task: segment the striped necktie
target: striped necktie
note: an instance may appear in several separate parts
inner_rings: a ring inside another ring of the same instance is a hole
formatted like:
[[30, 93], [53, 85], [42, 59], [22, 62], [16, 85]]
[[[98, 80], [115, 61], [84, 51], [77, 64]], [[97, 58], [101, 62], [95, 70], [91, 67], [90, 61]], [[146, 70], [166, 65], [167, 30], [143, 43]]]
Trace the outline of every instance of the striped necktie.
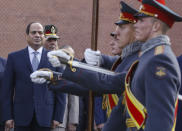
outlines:
[[37, 57], [37, 56], [39, 53], [40, 52], [35, 52], [37, 51], [33, 52], [34, 56], [32, 60], [32, 65], [33, 71], [36, 71], [38, 67], [39, 63], [39, 61]]

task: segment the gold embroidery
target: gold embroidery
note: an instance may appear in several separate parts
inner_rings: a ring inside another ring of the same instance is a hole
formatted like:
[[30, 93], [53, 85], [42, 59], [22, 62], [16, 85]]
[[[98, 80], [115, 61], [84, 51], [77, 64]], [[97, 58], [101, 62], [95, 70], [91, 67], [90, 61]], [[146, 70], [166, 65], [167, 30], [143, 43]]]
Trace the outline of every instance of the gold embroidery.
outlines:
[[160, 77], [165, 76], [166, 75], [165, 68], [161, 67], [157, 67], [157, 72], [155, 74]]
[[163, 53], [164, 51], [164, 46], [162, 45], [158, 46], [155, 48], [155, 50], [154, 55], [158, 55]]

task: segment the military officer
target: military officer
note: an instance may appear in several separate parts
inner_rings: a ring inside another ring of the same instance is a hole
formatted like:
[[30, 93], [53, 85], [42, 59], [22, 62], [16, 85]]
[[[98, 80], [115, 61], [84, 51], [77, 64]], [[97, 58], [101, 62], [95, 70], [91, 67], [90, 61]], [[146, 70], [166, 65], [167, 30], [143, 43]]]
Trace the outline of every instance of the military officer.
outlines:
[[127, 117], [126, 122], [128, 131], [140, 130], [149, 131], [174, 131], [175, 129], [176, 115], [178, 99], [178, 95], [181, 82], [181, 78], [179, 66], [175, 56], [172, 50], [170, 45], [171, 45], [169, 37], [166, 35], [167, 31], [171, 28], [175, 21], [182, 21], [182, 17], [175, 13], [165, 5], [165, 0], [142, 0], [142, 4], [140, 8], [139, 13], [135, 15], [138, 19], [137, 23], [135, 24], [136, 40], [144, 42], [142, 46], [140, 55], [139, 62], [135, 62], [130, 68], [126, 76], [125, 97], [125, 101], [127, 109]]
[[[123, 49], [122, 54], [119, 58], [118, 60], [118, 57], [113, 57], [102, 55], [102, 58], [98, 51], [93, 51], [89, 49], [88, 48], [85, 52], [85, 58], [87, 62], [87, 63], [92, 64], [101, 63], [102, 66], [109, 68], [111, 68], [111, 67], [114, 62], [118, 63], [114, 66], [114, 70], [117, 72], [124, 72], [128, 70], [130, 66], [138, 57], [139, 52], [141, 45], [141, 43], [136, 42], [135, 43], [133, 23], [134, 24], [136, 20], [133, 16], [137, 11], [129, 6], [125, 3], [121, 1], [121, 6], [122, 6], [121, 10], [120, 19], [116, 23], [117, 26], [115, 32], [112, 33], [113, 38], [114, 38], [113, 42], [118, 43]], [[118, 93], [120, 96], [124, 89], [124, 83], [122, 86], [122, 81], [124, 77], [122, 79], [123, 73], [122, 73], [115, 76], [106, 75], [101, 73], [92, 72], [77, 68], [76, 72], [72, 72], [69, 67], [66, 67], [65, 72], [64, 70], [63, 78], [65, 78], [69, 80], [71, 80], [78, 83], [84, 87], [91, 89], [98, 92], [105, 93]], [[103, 130], [106, 131], [114, 130], [117, 131], [124, 130], [125, 124], [125, 122], [122, 116], [123, 109], [121, 100], [122, 102], [121, 96], [119, 103], [119, 104], [113, 111], [110, 118], [106, 124]], [[39, 73], [44, 73], [39, 71], [34, 73], [31, 76], [33, 81], [36, 82], [37, 78], [38, 80]], [[52, 65], [57, 66], [57, 62], [58, 62], [58, 66], [60, 66], [59, 60]], [[93, 84], [88, 84], [88, 83], [92, 83]], [[50, 59], [52, 59], [50, 55]], [[65, 56], [68, 57], [70, 56]], [[121, 61], [122, 58], [122, 63]], [[123, 122], [124, 124], [121, 123]]]

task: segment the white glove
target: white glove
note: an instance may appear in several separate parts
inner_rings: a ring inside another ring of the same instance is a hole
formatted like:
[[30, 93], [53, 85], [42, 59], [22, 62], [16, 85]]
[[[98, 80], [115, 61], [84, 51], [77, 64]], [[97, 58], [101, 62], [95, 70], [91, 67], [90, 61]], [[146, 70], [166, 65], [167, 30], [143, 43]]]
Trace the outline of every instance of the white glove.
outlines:
[[64, 51], [60, 50], [55, 50], [57, 51], [52, 51], [48, 52], [47, 56], [49, 61], [52, 65], [54, 67], [61, 67], [65, 68], [66, 66], [66, 65], [61, 63], [61, 62], [58, 58], [58, 57], [68, 60], [70, 60], [71, 56], [67, 55]]
[[101, 52], [99, 51], [94, 51], [89, 48], [87, 48], [84, 53], [84, 58], [85, 56], [86, 63], [91, 64], [89, 65], [100, 66], [101, 64], [101, 58], [102, 60], [101, 56]]
[[33, 82], [38, 84], [42, 84], [46, 82], [48, 80], [45, 78], [50, 78], [52, 74], [51, 72], [47, 71], [37, 71], [33, 72], [30, 76], [30, 77], [32, 81]]

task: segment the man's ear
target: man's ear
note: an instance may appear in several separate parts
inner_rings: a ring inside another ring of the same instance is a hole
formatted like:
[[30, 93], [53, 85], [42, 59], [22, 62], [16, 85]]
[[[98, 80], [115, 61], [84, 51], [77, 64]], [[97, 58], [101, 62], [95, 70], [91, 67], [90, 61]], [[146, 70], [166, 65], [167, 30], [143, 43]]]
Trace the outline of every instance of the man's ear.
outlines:
[[152, 29], [153, 32], [157, 32], [160, 31], [162, 27], [161, 28], [161, 23], [157, 20], [155, 21], [154, 21]]

